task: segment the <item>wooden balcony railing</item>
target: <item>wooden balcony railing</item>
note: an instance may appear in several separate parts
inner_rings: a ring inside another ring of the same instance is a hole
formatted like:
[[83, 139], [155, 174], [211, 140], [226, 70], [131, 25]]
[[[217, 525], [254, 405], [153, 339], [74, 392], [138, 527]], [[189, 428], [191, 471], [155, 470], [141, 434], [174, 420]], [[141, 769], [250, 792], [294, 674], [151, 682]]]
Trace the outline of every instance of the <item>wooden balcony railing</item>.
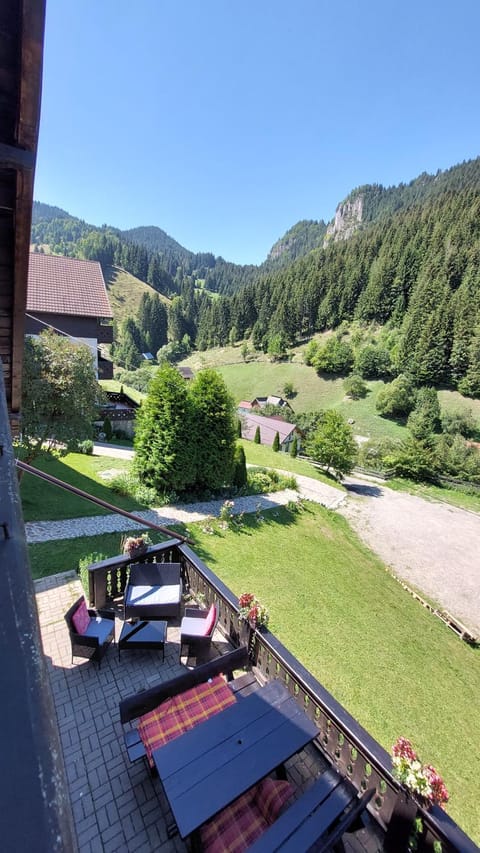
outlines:
[[[370, 813], [386, 833], [385, 850], [399, 850], [395, 837], [389, 837], [389, 827], [404, 796], [402, 788], [392, 775], [391, 757], [375, 740], [311, 674], [270, 631], [261, 629], [250, 632], [249, 644], [251, 665], [260, 681], [280, 679], [318, 728], [317, 747], [325, 758], [344, 776], [350, 779], [360, 792], [374, 786], [376, 792], [368, 807]], [[149, 548], [144, 558], [181, 562], [185, 589], [194, 596], [200, 596], [207, 607], [214, 602], [219, 610], [218, 627], [235, 647], [239, 645], [242, 628], [236, 596], [200, 559], [188, 545], [171, 540]], [[417, 842], [419, 851], [431, 851], [435, 853], [474, 853], [478, 847], [442, 809], [435, 807], [427, 811], [418, 805], [418, 816], [422, 818], [423, 832]], [[129, 565], [132, 561], [127, 557], [116, 557], [89, 567], [91, 603], [98, 607], [117, 595], [124, 586]]]

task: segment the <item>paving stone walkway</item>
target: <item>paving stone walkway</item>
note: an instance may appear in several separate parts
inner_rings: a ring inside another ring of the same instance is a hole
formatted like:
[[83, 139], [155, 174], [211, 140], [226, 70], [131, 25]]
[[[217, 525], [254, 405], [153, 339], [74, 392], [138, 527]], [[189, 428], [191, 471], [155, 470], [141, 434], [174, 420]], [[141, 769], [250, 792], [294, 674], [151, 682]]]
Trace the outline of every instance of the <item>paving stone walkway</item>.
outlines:
[[[29, 522], [25, 524], [27, 542], [34, 543], [61, 539], [74, 538], [112, 532], [123, 532], [142, 528], [142, 524], [137, 524], [124, 517], [112, 514], [105, 516], [94, 516], [58, 521]], [[287, 505], [291, 501], [297, 501], [301, 498], [313, 500], [331, 509], [335, 509], [346, 496], [343, 492], [328, 485], [308, 478], [297, 476], [299, 492], [289, 489], [269, 494], [236, 498], [232, 510], [233, 514], [254, 512], [258, 509], [265, 510]], [[138, 517], [167, 527], [179, 522], [186, 524], [203, 520], [209, 517], [218, 517], [223, 500], [174, 505], [135, 513]]]

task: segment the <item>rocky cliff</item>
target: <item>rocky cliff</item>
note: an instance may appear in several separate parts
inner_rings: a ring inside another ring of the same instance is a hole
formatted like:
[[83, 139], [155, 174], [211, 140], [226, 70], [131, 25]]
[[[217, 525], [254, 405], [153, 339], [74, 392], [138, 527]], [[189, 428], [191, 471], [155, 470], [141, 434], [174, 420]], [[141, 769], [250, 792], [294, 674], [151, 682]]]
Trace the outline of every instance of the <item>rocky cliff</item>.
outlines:
[[333, 222], [328, 225], [324, 242], [324, 246], [330, 242], [349, 238], [357, 230], [363, 219], [363, 195], [358, 195], [353, 199], [342, 202], [338, 205]]

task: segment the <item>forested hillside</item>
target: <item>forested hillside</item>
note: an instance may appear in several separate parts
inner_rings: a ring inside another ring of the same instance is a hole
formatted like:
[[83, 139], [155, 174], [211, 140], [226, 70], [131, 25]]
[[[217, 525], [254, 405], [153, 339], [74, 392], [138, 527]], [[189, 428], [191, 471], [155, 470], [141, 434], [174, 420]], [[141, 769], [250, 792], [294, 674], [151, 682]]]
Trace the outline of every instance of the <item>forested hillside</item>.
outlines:
[[[346, 322], [375, 323], [384, 328], [377, 342], [388, 351], [388, 373], [408, 372], [419, 383], [445, 383], [476, 396], [480, 393], [480, 157], [433, 176], [424, 174], [408, 184], [388, 189], [376, 184], [355, 189], [339, 207], [335, 221], [328, 228], [331, 239], [327, 240], [324, 222], [302, 221], [276, 243], [264, 265], [241, 267], [207, 253], [193, 255], [157, 228], [140, 228], [124, 233], [108, 227], [94, 228], [56, 208], [35, 204], [32, 242], [50, 245], [52, 250], [100, 260], [104, 264], [122, 267], [164, 294], [175, 297], [168, 311], [168, 337], [173, 342], [186, 341], [201, 349], [250, 338], [254, 346], [281, 358], [288, 346], [319, 331], [340, 328], [343, 335]], [[341, 211], [349, 210], [348, 232], [341, 234]], [[220, 295], [210, 298], [208, 290]]]
[[200, 347], [226, 343], [232, 328], [238, 340], [251, 333], [255, 346], [277, 353], [300, 338], [308, 337], [317, 331], [336, 328], [346, 321], [371, 321], [388, 326], [384, 341], [390, 352], [393, 372], [409, 372], [420, 383], [447, 383], [455, 386], [468, 377], [464, 392], [480, 393], [480, 193], [477, 185], [462, 189], [446, 191], [391, 215], [386, 215], [348, 240], [337, 242], [315, 251], [277, 272], [266, 274], [231, 298], [206, 305], [198, 320], [197, 342]]

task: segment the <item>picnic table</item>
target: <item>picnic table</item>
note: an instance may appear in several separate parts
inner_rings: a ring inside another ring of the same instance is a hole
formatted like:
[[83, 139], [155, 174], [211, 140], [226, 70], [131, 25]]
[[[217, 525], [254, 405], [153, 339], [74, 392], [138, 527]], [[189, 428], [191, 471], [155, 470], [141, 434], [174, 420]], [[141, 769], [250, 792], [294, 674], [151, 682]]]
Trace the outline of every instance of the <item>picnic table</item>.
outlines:
[[251, 694], [154, 751], [152, 756], [181, 836], [185, 838], [273, 770], [282, 766], [285, 761], [314, 739], [318, 732], [315, 723], [309, 719], [295, 700], [279, 681], [273, 681]]

